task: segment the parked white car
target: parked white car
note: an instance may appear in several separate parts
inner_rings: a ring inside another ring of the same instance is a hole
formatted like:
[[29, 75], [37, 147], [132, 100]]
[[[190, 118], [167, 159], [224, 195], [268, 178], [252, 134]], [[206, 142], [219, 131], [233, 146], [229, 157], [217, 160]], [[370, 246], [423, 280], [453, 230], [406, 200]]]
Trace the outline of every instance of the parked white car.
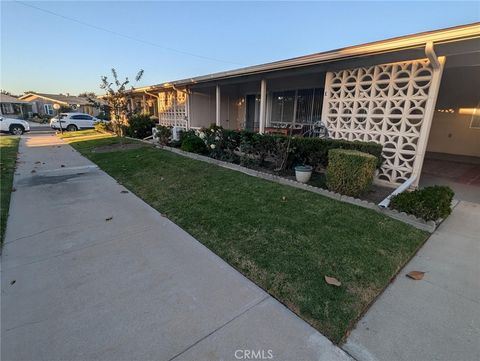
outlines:
[[60, 125], [63, 130], [70, 131], [76, 131], [80, 129], [87, 129], [94, 128], [94, 123], [103, 121], [88, 114], [75, 112], [70, 112], [68, 113], [61, 113], [57, 116], [51, 118], [50, 123], [50, 127], [53, 129], [60, 129]]
[[26, 132], [30, 131], [30, 126], [28, 122], [24, 120], [20, 119], [7, 118], [0, 116], [0, 131], [3, 132], [8, 132], [14, 135], [20, 135]]

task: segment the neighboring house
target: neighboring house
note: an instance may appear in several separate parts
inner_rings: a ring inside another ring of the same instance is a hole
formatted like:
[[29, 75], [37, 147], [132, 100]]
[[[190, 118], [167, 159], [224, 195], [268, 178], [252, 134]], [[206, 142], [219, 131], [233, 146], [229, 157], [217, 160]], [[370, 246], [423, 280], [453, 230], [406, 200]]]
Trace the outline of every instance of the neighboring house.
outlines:
[[273, 132], [285, 134], [290, 127], [296, 136], [316, 136], [320, 124], [326, 125], [331, 138], [378, 142], [384, 146], [384, 161], [376, 182], [393, 187], [415, 176], [414, 186], [418, 184], [426, 152], [470, 157], [480, 161], [480, 47], [480, 23], [467, 25], [417, 34], [309, 55], [276, 62], [140, 88], [133, 90], [132, 105], [158, 117], [160, 124], [190, 128], [205, 127], [213, 123], [231, 129], [247, 129], [262, 133]]
[[85, 113], [95, 116], [99, 115], [99, 109], [93, 105], [88, 98], [84, 97], [73, 96], [68, 94], [50, 94], [29, 92], [20, 97], [21, 100], [27, 101], [33, 103], [33, 113], [37, 113], [37, 114], [53, 116], [56, 112], [53, 107], [54, 104], [58, 104], [62, 106], [71, 108], [73, 111]]
[[27, 119], [32, 112], [32, 105], [30, 102], [22, 100], [12, 96], [4, 94], [0, 94], [0, 115], [6, 117], [10, 118], [14, 118]]

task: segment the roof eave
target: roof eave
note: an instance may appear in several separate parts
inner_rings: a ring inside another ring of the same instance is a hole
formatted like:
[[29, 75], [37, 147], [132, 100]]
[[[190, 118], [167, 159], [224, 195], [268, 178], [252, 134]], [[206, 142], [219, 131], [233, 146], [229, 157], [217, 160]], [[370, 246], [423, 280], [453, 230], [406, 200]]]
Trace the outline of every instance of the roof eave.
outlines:
[[165, 89], [190, 85], [242, 76], [251, 75], [268, 72], [323, 63], [382, 54], [385, 53], [423, 47], [428, 42], [432, 42], [435, 44], [442, 44], [455, 41], [466, 40], [480, 37], [480, 23], [472, 23], [474, 24], [464, 25], [446, 29], [426, 32], [373, 42], [299, 57], [232, 70], [221, 72], [154, 85], [148, 87], [138, 88], [139, 91], [161, 89]]

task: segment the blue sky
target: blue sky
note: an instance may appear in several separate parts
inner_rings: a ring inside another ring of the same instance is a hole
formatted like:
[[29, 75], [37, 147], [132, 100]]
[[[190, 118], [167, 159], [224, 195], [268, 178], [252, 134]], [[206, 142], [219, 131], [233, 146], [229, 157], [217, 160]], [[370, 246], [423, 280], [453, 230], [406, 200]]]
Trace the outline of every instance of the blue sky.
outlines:
[[[68, 92], [75, 94], [84, 91], [99, 91], [100, 76], [108, 74], [111, 67], [115, 67], [120, 75], [132, 78], [140, 68], [146, 70], [140, 85], [146, 85], [283, 59], [397, 36], [480, 21], [480, 2], [416, 2], [412, 1], [392, 2], [337, 1], [333, 2], [189, 2], [68, 1], [62, 2], [41, 1], [21, 3], [14, 1], [1, 1], [1, 88], [19, 94], [29, 89], [44, 92]], [[94, 26], [88, 26], [67, 18], [71, 18]], [[64, 17], [54, 16], [51, 11]], [[30, 6], [43, 8], [46, 12]]]

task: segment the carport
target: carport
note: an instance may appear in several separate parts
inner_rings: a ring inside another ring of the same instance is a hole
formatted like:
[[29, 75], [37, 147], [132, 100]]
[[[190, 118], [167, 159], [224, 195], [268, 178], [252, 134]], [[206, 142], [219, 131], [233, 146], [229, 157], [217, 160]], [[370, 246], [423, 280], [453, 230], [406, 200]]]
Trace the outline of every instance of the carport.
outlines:
[[427, 149], [420, 180], [420, 187], [437, 184], [450, 186], [456, 192], [456, 198], [480, 203], [480, 64], [480, 54], [477, 53], [467, 57], [465, 55], [447, 58], [438, 96], [427, 145]]

